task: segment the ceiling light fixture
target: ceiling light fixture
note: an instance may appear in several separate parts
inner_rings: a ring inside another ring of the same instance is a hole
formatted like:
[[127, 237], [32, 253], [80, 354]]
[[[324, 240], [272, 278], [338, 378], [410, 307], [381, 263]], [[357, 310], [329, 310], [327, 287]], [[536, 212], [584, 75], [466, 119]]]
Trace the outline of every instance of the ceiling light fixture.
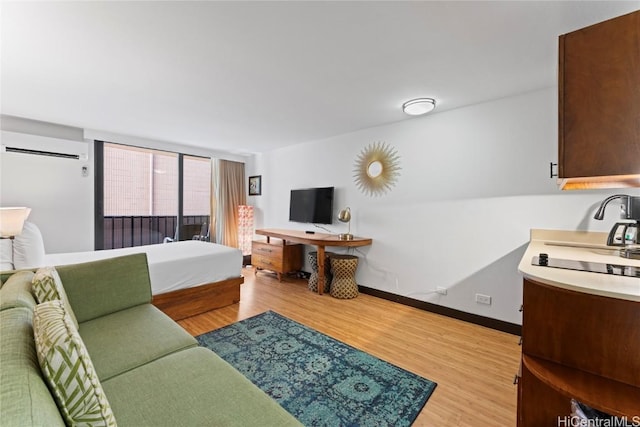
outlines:
[[435, 99], [431, 98], [418, 98], [405, 102], [402, 106], [402, 108], [405, 113], [412, 116], [421, 115], [428, 113], [434, 109], [436, 105]]

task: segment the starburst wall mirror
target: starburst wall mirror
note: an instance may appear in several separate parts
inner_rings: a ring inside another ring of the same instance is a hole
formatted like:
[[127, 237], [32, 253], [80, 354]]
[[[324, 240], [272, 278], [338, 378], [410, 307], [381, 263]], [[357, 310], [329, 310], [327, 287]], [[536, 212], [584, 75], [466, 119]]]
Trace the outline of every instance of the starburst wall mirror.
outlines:
[[379, 196], [383, 195], [391, 189], [396, 183], [399, 176], [399, 172], [400, 168], [399, 163], [400, 158], [395, 149], [389, 145], [383, 142], [375, 142], [364, 148], [356, 159], [354, 167], [354, 178], [356, 186], [365, 194], [372, 196]]

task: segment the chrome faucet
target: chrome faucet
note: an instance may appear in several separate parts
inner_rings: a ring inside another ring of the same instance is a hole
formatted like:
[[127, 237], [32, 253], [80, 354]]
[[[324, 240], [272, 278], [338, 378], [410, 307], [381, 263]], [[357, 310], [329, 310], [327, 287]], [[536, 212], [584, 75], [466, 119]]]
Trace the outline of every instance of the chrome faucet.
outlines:
[[594, 219], [599, 220], [603, 220], [604, 216], [605, 208], [609, 202], [618, 199], [622, 200], [622, 208], [623, 212], [621, 216], [624, 219], [628, 219], [640, 221], [640, 197], [619, 194], [617, 195], [613, 195], [603, 200], [600, 205], [594, 216]]
[[619, 199], [622, 201], [621, 208], [622, 208], [621, 219], [636, 221], [635, 223], [621, 222], [615, 224], [609, 233], [607, 240], [607, 246], [620, 246], [625, 247], [629, 244], [636, 244], [640, 243], [640, 197], [636, 197], [627, 195], [613, 195], [603, 200], [595, 214], [594, 219], [599, 220], [603, 219], [606, 205], [613, 200]]

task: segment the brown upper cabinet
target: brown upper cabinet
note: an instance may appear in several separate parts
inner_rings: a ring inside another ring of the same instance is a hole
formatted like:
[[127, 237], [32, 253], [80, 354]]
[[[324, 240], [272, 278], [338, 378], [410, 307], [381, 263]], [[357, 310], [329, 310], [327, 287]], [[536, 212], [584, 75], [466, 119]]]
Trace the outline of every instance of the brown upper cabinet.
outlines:
[[640, 187], [640, 11], [631, 13], [560, 36], [559, 41], [559, 151], [558, 174], [562, 189]]

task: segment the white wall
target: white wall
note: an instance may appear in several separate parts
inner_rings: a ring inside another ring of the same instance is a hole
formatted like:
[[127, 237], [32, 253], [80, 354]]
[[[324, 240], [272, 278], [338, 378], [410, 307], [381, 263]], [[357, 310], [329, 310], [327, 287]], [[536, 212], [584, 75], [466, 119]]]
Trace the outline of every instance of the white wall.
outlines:
[[[361, 262], [357, 272], [357, 282], [365, 286], [513, 323], [521, 323], [520, 307], [522, 279], [517, 270], [532, 228], [608, 230], [618, 217], [613, 207], [603, 222], [591, 220], [597, 203], [612, 192], [600, 191], [564, 192], [558, 191], [555, 179], [549, 179], [549, 162], [557, 160], [557, 89], [548, 89], [360, 131], [320, 141], [288, 147], [257, 156], [248, 169], [248, 175], [263, 174], [263, 195], [248, 198], [257, 208], [256, 227], [308, 229], [312, 226], [288, 222], [289, 192], [292, 188], [335, 186], [334, 217], [341, 208], [350, 205], [352, 212], [352, 233], [373, 238], [373, 246], [359, 249]], [[354, 160], [363, 148], [376, 141], [384, 141], [398, 149], [402, 170], [397, 186], [383, 197], [369, 197], [360, 193], [353, 183]], [[492, 296], [492, 306], [479, 305], [475, 302], [476, 292]], [[329, 228], [336, 233], [346, 231], [346, 225], [335, 220]], [[437, 287], [447, 287], [447, 296], [433, 293]], [[626, 193], [637, 194], [636, 189]]]
[[[93, 163], [93, 144], [91, 143], [21, 133], [2, 131], [2, 146], [17, 147], [72, 154], [86, 154], [84, 160], [79, 160], [4, 152], [0, 153], [0, 206], [29, 206], [32, 210], [28, 220], [38, 225], [43, 235], [46, 253], [52, 253], [94, 250], [94, 196]], [[88, 167], [89, 177], [82, 177], [82, 166]]]

